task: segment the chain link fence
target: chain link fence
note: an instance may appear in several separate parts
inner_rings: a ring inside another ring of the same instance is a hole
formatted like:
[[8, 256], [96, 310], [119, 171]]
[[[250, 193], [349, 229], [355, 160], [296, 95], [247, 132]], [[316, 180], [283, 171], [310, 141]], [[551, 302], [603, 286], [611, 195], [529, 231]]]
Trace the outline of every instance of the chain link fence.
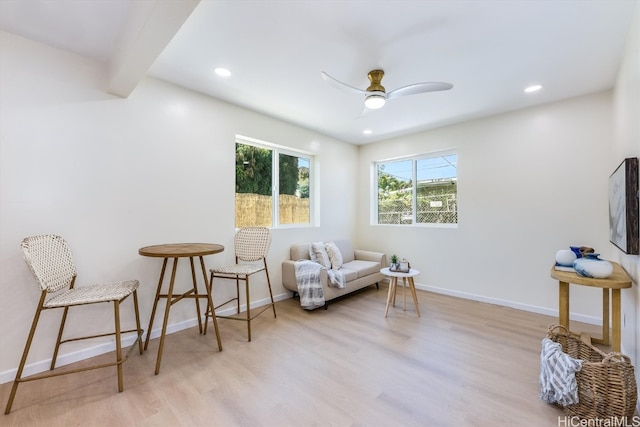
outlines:
[[[456, 193], [431, 192], [434, 194], [427, 194], [418, 197], [417, 201], [416, 224], [422, 224], [436, 223], [445, 224], [455, 224], [458, 222], [457, 203]], [[378, 224], [392, 224], [396, 225], [409, 224], [413, 224], [413, 209], [411, 197], [399, 198], [378, 199]]]

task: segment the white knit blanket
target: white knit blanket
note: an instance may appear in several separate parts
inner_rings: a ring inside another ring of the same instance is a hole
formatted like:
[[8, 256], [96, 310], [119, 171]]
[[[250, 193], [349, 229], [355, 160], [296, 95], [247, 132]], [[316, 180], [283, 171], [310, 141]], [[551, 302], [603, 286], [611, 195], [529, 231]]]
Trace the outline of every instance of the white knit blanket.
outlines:
[[327, 271], [329, 279], [329, 286], [337, 287], [342, 289], [346, 287], [346, 282], [344, 272], [340, 270], [329, 269]]
[[300, 303], [303, 309], [311, 310], [323, 306], [325, 302], [323, 290], [320, 280], [320, 272], [324, 267], [318, 263], [308, 260], [300, 260], [295, 262], [295, 272]]
[[577, 383], [575, 373], [581, 370], [583, 361], [572, 357], [562, 351], [561, 344], [555, 342], [548, 338], [544, 338], [542, 341], [541, 362], [539, 380], [541, 388], [540, 398], [547, 403], [557, 403], [563, 406], [579, 403]]

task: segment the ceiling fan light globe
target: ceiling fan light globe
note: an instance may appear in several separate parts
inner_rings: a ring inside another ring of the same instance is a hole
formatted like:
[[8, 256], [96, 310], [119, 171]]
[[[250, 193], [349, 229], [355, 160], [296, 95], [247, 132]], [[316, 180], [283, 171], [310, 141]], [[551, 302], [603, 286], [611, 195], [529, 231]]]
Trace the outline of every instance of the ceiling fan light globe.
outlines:
[[371, 94], [373, 95], [368, 95], [365, 99], [365, 106], [369, 109], [377, 109], [381, 108], [385, 105], [386, 101], [386, 98], [382, 95], [376, 94]]

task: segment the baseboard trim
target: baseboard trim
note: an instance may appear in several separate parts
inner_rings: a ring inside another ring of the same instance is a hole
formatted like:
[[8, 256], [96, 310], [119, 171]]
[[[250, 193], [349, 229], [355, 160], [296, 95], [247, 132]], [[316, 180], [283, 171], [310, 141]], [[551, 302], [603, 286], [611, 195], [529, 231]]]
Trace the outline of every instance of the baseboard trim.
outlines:
[[[508, 307], [529, 312], [556, 317], [559, 315], [558, 310], [548, 309], [548, 308], [525, 304], [497, 298], [488, 297], [480, 295], [433, 286], [416, 283], [415, 288], [440, 294], [481, 302]], [[589, 316], [577, 313], [570, 313], [570, 319], [576, 321], [601, 326], [602, 324], [602, 319], [597, 317]]]
[[[104, 354], [115, 350], [115, 341], [103, 343], [75, 351], [58, 355], [57, 363], [57, 367], [61, 367], [73, 363]], [[51, 358], [39, 361], [25, 365], [23, 376], [29, 376], [48, 371], [51, 363]], [[198, 326], [197, 317], [180, 322], [167, 325], [167, 334], [171, 334], [183, 330]], [[0, 372], [0, 384], [11, 382], [15, 379], [17, 371], [17, 366], [16, 368]], [[135, 342], [135, 336], [131, 334], [122, 337], [122, 347], [127, 348]], [[161, 325], [157, 318], [155, 322], [159, 327], [152, 329], [150, 339], [159, 338], [161, 333]], [[216, 314], [225, 315], [233, 315], [236, 311], [235, 307], [230, 307], [223, 310], [218, 310]], [[279, 295], [274, 295], [274, 300], [279, 301], [291, 298], [291, 293], [287, 292]], [[270, 303], [270, 299], [266, 298], [261, 300], [253, 302], [251, 307], [258, 307]], [[146, 331], [141, 339], [146, 339]], [[241, 304], [242, 312], [246, 307]], [[22, 346], [20, 350], [20, 357], [23, 349]]]

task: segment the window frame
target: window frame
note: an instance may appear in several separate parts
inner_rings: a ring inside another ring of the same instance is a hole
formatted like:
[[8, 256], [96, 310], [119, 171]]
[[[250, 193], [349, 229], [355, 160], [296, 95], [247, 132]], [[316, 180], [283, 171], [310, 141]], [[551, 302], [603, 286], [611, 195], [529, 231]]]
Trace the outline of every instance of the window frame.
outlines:
[[[449, 228], [457, 228], [459, 223], [459, 214], [458, 203], [456, 203], [456, 213], [457, 221], [454, 223], [442, 223], [416, 222], [417, 218], [418, 191], [417, 164], [420, 160], [439, 157], [444, 157], [452, 155], [456, 155], [456, 201], [459, 195], [458, 176], [458, 171], [457, 166], [459, 162], [459, 154], [457, 148], [448, 149], [400, 157], [396, 157], [374, 161], [371, 165], [371, 189], [370, 224], [376, 226], [407, 227]], [[411, 201], [412, 206], [411, 223], [405, 224], [388, 224], [379, 222], [379, 175], [378, 173], [379, 165], [384, 164], [411, 160], [412, 164], [411, 179], [412, 182]]]
[[[272, 208], [272, 223], [269, 229], [304, 228], [313, 227], [315, 223], [315, 201], [316, 197], [314, 171], [315, 165], [315, 156], [310, 152], [289, 147], [237, 134], [236, 133], [234, 148], [234, 165], [235, 163], [235, 148], [236, 144], [241, 144], [269, 150], [271, 151], [272, 169], [271, 186]], [[280, 154], [307, 159], [309, 163], [309, 222], [288, 224], [281, 224], [279, 221], [279, 215], [280, 207], [279, 198], [280, 194], [279, 165]], [[234, 187], [236, 180], [234, 168]], [[234, 199], [237, 194], [234, 189]], [[234, 218], [234, 225], [238, 228]], [[235, 214], [235, 202], [234, 204], [234, 216]]]

